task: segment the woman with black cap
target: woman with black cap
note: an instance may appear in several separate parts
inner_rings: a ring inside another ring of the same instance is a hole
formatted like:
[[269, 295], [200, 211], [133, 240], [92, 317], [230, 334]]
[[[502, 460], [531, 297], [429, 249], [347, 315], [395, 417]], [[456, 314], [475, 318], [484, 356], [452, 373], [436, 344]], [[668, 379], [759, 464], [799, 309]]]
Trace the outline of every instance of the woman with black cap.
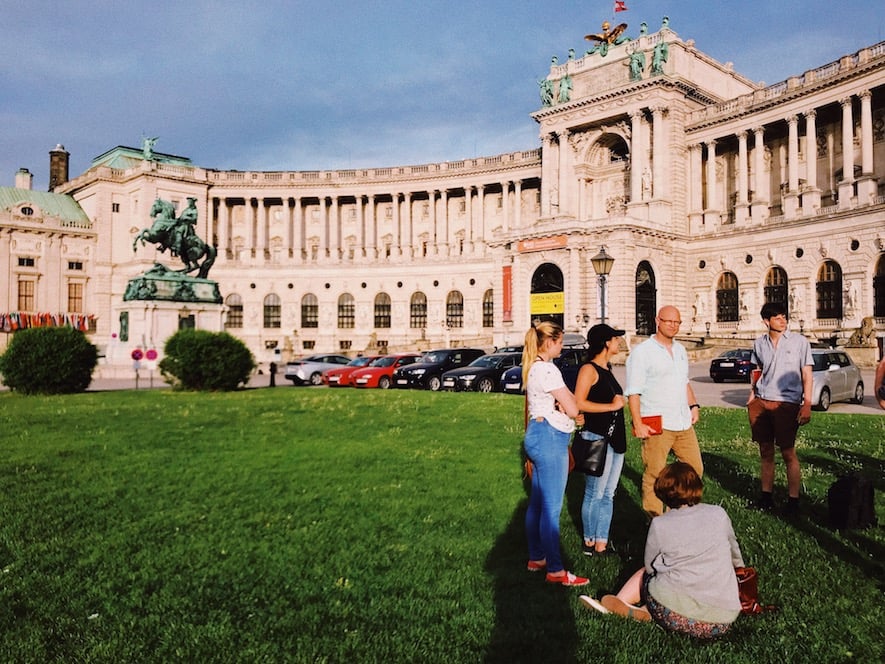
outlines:
[[620, 337], [626, 333], [622, 330], [616, 330], [605, 324], [598, 324], [589, 329], [587, 336], [590, 360], [579, 371], [575, 393], [578, 407], [584, 415], [584, 428], [600, 435], [609, 437], [610, 443], [602, 476], [587, 475], [582, 510], [583, 534], [583, 553], [589, 556], [606, 554], [613, 511], [613, 499], [623, 466], [627, 443], [623, 409], [626, 403], [622, 388], [610, 369], [610, 361], [620, 350]]

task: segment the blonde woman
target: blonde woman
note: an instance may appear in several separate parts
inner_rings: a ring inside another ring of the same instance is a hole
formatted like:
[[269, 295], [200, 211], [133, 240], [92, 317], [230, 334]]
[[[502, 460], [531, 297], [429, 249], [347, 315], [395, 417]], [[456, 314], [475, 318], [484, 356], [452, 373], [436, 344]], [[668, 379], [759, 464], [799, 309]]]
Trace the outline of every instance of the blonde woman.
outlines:
[[569, 586], [582, 586], [590, 581], [565, 570], [561, 558], [559, 521], [568, 474], [568, 451], [571, 435], [575, 427], [574, 419], [579, 413], [575, 397], [566, 386], [561, 373], [552, 360], [559, 356], [563, 343], [563, 330], [557, 323], [541, 322], [526, 333], [522, 362], [528, 418], [524, 442], [525, 452], [533, 466], [531, 478], [531, 492], [526, 517], [526, 529], [529, 553], [528, 570], [534, 572], [545, 570], [547, 582]]

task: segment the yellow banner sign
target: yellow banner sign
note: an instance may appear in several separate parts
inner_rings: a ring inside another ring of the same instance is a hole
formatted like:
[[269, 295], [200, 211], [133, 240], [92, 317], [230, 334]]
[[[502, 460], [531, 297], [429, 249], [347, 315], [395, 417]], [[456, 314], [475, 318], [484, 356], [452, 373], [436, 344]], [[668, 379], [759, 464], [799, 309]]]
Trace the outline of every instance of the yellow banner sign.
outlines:
[[530, 294], [530, 312], [532, 315], [541, 314], [560, 314], [564, 313], [564, 292], [539, 293]]

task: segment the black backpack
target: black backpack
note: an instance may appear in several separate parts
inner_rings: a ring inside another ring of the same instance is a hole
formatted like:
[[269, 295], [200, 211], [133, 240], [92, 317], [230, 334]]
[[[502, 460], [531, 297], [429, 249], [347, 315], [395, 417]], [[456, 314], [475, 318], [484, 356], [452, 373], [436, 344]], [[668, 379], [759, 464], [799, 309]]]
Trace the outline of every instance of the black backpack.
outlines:
[[877, 525], [874, 502], [874, 486], [872, 481], [860, 473], [853, 472], [836, 480], [830, 487], [828, 491], [829, 517], [832, 527], [840, 530], [861, 529], [872, 527]]

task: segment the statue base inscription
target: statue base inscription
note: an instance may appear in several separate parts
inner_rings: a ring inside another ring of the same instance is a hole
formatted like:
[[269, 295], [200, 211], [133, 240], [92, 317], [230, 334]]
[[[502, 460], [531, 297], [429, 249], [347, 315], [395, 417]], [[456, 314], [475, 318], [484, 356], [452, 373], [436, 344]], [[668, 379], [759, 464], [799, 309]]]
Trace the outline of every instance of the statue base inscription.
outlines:
[[217, 282], [207, 279], [191, 277], [180, 272], [170, 270], [161, 264], [156, 263], [153, 267], [141, 275], [129, 280], [123, 299], [125, 301], [139, 300], [144, 301], [169, 301], [187, 303], [204, 303], [221, 304], [223, 300]]

